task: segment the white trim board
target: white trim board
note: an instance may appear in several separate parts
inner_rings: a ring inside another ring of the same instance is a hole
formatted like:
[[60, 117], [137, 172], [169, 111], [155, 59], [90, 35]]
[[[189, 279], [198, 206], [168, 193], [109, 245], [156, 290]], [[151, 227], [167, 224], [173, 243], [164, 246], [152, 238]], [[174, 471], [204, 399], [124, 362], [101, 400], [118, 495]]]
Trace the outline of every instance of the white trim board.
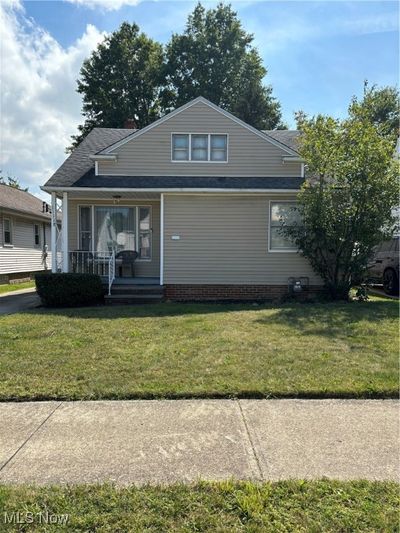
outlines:
[[99, 152], [91, 157], [94, 159], [98, 156], [102, 156], [106, 155], [134, 139], [135, 139], [161, 124], [193, 106], [201, 102], [234, 122], [245, 128], [266, 141], [278, 147], [290, 155], [297, 157], [299, 157], [298, 153], [265, 133], [244, 122], [227, 111], [214, 104], [202, 96], [200, 96], [176, 109], [147, 126], [142, 129], [136, 131], [124, 138], [99, 151]]

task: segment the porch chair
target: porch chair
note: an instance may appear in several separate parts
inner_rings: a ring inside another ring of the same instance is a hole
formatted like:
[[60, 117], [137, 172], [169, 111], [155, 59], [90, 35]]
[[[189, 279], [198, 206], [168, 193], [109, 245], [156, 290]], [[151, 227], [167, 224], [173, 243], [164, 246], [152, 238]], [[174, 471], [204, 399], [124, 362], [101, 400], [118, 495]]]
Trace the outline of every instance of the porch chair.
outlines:
[[116, 265], [118, 266], [119, 270], [119, 276], [122, 277], [123, 267], [126, 266], [130, 266], [131, 272], [131, 277], [134, 277], [135, 273], [135, 268], [134, 264], [138, 256], [139, 255], [137, 251], [124, 250], [117, 253], [115, 257], [116, 261]]

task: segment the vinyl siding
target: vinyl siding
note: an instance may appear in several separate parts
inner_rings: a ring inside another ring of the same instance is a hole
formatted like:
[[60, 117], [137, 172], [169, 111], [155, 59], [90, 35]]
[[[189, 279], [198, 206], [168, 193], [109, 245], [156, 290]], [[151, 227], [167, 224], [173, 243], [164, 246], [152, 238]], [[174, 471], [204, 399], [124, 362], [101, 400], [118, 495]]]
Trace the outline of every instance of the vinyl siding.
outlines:
[[[42, 259], [43, 235], [43, 221], [36, 221], [13, 215], [5, 214], [0, 213], [0, 274], [7, 274], [23, 272], [32, 272], [44, 270], [44, 265]], [[13, 242], [12, 246], [4, 246], [3, 221], [3, 217], [12, 219], [12, 228]], [[49, 252], [47, 260], [47, 268], [51, 269], [50, 236], [50, 224], [46, 222], [46, 240]], [[41, 242], [39, 247], [34, 247], [34, 224], [39, 223], [41, 230]]]
[[[263, 284], [279, 285], [286, 284], [289, 276], [308, 276], [311, 284], [318, 284], [322, 281], [314, 273], [307, 260], [296, 253], [287, 253], [268, 252], [269, 201], [282, 199], [294, 201], [296, 197], [259, 195], [255, 196], [179, 195], [167, 194], [164, 198], [164, 219], [165, 229], [164, 252], [164, 284], [244, 284], [248, 285]], [[172, 240], [172, 235], [179, 235], [181, 240]]]
[[[135, 275], [146, 277], [159, 277], [160, 251], [160, 203], [158, 202], [145, 200], [141, 201], [137, 201], [121, 200], [120, 205], [127, 206], [151, 206], [152, 216], [152, 257], [151, 261], [136, 261], [135, 266]], [[72, 200], [70, 199], [68, 203], [68, 215], [69, 227], [68, 236], [69, 250], [71, 251], [79, 249], [78, 232], [78, 206], [83, 205], [114, 205], [111, 200]]]
[[[259, 176], [286, 177], [301, 177], [301, 165], [297, 162], [282, 162], [282, 157], [288, 155], [286, 151], [265, 140], [203, 103], [199, 102], [144, 134], [114, 150], [118, 157], [117, 162], [98, 162], [99, 174], [114, 175], [158, 176], [232, 176], [255, 177]], [[228, 163], [207, 162], [199, 163], [185, 162], [177, 163], [171, 162], [171, 132], [180, 133], [228, 133]]]

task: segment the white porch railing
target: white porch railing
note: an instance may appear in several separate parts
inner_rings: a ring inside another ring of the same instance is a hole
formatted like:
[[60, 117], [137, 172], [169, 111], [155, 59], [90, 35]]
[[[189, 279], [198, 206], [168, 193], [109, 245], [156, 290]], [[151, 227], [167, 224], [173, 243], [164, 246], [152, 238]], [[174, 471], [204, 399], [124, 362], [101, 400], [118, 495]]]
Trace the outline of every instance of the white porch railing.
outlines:
[[92, 273], [110, 279], [110, 275], [114, 281], [115, 275], [115, 252], [98, 252], [84, 251], [78, 250], [80, 251], [69, 251], [69, 272], [76, 273]]
[[115, 279], [115, 251], [113, 250], [110, 257], [109, 257], [108, 278], [108, 295], [112, 294], [111, 293], [111, 286]]

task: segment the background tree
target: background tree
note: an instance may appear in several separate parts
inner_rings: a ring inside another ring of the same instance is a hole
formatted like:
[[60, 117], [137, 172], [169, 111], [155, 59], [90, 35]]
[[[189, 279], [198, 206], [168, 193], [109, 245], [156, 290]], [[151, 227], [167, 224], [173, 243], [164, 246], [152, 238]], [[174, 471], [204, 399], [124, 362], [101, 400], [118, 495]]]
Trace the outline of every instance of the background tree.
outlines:
[[399, 135], [400, 121], [400, 101], [398, 88], [393, 86], [379, 87], [375, 84], [371, 86], [365, 80], [363, 98], [360, 100], [355, 97], [353, 97], [349, 110], [350, 116], [357, 116], [362, 110], [366, 116], [382, 135], [390, 137], [394, 143]]
[[184, 34], [174, 34], [166, 49], [166, 70], [167, 86], [163, 94], [163, 105], [165, 109], [175, 108], [201, 95], [259, 129], [272, 129], [280, 126], [281, 112], [279, 103], [272, 95], [272, 87], [263, 85], [263, 79], [267, 72], [257, 50], [251, 46], [254, 37], [243, 29], [240, 21], [230, 5], [219, 4], [216, 8], [207, 10], [199, 3], [189, 16]]
[[398, 200], [398, 162], [393, 159], [393, 146], [391, 139], [382, 134], [382, 128], [372, 121], [368, 106], [355, 106], [353, 101], [349, 109], [349, 118], [339, 121], [327, 116], [307, 117], [303, 114], [300, 119], [299, 126], [303, 133], [301, 138], [299, 152], [307, 164], [307, 173], [310, 177], [298, 196], [297, 212], [301, 217], [283, 225], [283, 232], [295, 242], [303, 255], [309, 259], [316, 273], [321, 276], [333, 299], [347, 299], [352, 284], [359, 282], [364, 273], [374, 246], [392, 234], [395, 222], [392, 211]]
[[25, 188], [21, 186], [21, 185], [18, 179], [14, 177], [8, 176], [6, 177], [2, 175], [2, 170], [0, 170], [0, 184], [2, 184], [10, 186], [10, 187], [28, 192], [28, 187]]
[[87, 134], [94, 126], [103, 127], [123, 127], [126, 119], [134, 119], [138, 128], [144, 127], [159, 117], [161, 112], [159, 98], [161, 89], [164, 85], [163, 78], [163, 53], [162, 46], [139, 31], [139, 27], [135, 24], [124, 22], [117, 31], [106, 37], [89, 58], [85, 60], [80, 71], [77, 90], [83, 97], [83, 114], [85, 118], [84, 124], [79, 126], [79, 134], [72, 137], [73, 141], [71, 148], [75, 147]]

